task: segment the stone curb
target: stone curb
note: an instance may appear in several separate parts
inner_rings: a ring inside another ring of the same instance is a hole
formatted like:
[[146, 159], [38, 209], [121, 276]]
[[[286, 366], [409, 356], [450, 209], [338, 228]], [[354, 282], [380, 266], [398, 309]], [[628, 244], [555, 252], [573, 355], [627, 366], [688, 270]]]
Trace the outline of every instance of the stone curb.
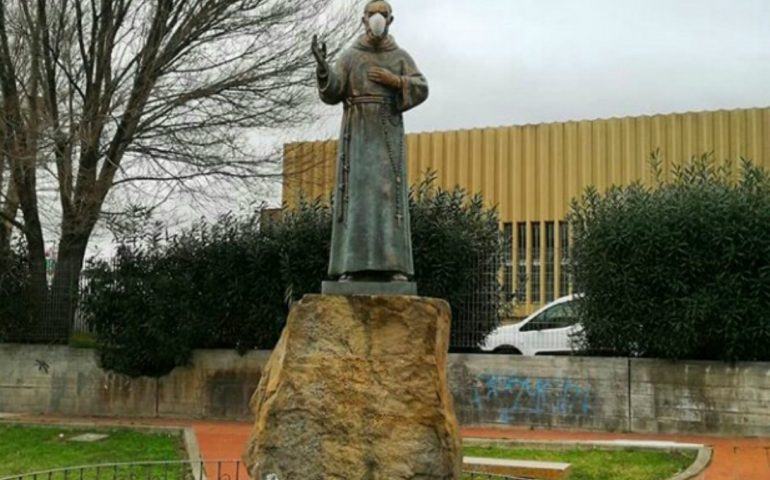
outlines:
[[190, 467], [192, 471], [192, 479], [207, 480], [206, 474], [200, 463], [203, 459], [201, 455], [199, 446], [194, 428], [190, 427], [186, 427], [182, 429], [182, 433], [184, 444], [188, 459], [190, 460]]
[[683, 472], [673, 477], [671, 480], [693, 480], [706, 478], [702, 475], [711, 462], [713, 454], [713, 449], [707, 446], [702, 446], [698, 451], [698, 455], [692, 465]]
[[677, 474], [668, 480], [700, 480], [706, 468], [710, 465], [713, 454], [713, 449], [707, 445], [687, 443], [679, 443], [667, 441], [635, 441], [631, 440], [603, 441], [537, 441], [506, 439], [463, 438], [463, 445], [473, 445], [480, 446], [485, 445], [511, 447], [516, 446], [547, 449], [604, 449], [608, 450], [629, 449], [676, 451], [677, 450], [693, 450], [697, 451], [696, 459], [685, 471]]

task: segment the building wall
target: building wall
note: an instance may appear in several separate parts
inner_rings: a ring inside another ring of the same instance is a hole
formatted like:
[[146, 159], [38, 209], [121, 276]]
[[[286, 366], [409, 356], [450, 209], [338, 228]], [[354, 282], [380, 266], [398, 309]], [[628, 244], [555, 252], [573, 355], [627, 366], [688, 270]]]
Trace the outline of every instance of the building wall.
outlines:
[[[567, 357], [527, 357], [503, 355], [450, 354], [447, 373], [457, 415], [461, 425], [492, 425], [650, 433], [677, 433], [770, 436], [770, 363], [677, 362], [653, 360]], [[100, 370], [93, 350], [72, 349], [65, 346], [15, 345], [0, 344], [0, 413], [11, 413], [119, 417], [173, 417], [242, 420], [252, 420], [249, 401], [271, 352], [262, 351], [240, 356], [231, 350], [196, 351], [190, 366], [176, 369], [169, 375], [157, 379], [128, 377]]]
[[[636, 180], [649, 183], [654, 179], [649, 166], [651, 152], [660, 149], [664, 177], [670, 178], [672, 165], [686, 161], [693, 156], [712, 151], [718, 160], [747, 158], [770, 169], [770, 108], [650, 116], [415, 134], [407, 135], [408, 174], [412, 183], [419, 181], [427, 170], [436, 171], [438, 185], [447, 189], [458, 185], [471, 192], [482, 192], [488, 204], [498, 206], [503, 224], [511, 235], [512, 261], [507, 273], [510, 287], [518, 292], [523, 303], [517, 315], [526, 315], [549, 300], [569, 293], [562, 271], [562, 247], [566, 230], [561, 225], [568, 211], [569, 202], [590, 185], [603, 189], [611, 185], [627, 184]], [[284, 169], [283, 202], [290, 206], [295, 205], [300, 195], [328, 199], [333, 189], [336, 154], [336, 141], [287, 144], [284, 150]]]

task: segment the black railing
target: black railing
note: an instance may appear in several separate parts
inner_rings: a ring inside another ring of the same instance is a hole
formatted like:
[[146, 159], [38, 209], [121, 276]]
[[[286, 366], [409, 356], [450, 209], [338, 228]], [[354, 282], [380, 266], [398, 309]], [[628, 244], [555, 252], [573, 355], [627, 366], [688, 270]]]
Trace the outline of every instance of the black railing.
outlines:
[[[0, 477], [0, 480], [248, 480], [249, 478], [243, 463], [237, 460], [229, 460], [207, 461], [159, 461], [107, 464], [72, 467]], [[461, 480], [526, 480], [520, 477], [469, 471], [465, 471]]]
[[248, 480], [248, 476], [242, 462], [236, 460], [224, 461], [199, 461], [153, 461], [94, 465], [63, 468], [38, 472], [13, 475], [0, 478], [0, 480], [242, 480]]

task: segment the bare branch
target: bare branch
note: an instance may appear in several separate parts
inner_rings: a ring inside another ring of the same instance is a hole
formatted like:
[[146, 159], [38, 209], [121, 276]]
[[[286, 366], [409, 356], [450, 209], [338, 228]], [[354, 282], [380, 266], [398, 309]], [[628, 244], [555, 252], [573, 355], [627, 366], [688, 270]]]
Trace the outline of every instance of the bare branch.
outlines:
[[185, 175], [177, 175], [168, 177], [146, 176], [127, 177], [113, 183], [115, 186], [126, 183], [145, 182], [182, 182], [203, 177], [221, 177], [242, 179], [261, 178], [280, 178], [280, 174], [263, 174], [257, 175], [251, 172], [239, 174], [234, 172], [222, 171], [214, 171], [201, 172]]

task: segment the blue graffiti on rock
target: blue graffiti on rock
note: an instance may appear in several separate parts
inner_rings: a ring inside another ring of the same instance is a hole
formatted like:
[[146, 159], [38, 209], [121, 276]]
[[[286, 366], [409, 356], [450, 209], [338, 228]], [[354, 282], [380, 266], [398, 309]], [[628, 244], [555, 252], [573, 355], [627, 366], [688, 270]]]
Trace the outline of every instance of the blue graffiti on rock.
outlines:
[[512, 415], [527, 414], [537, 416], [587, 416], [591, 410], [591, 386], [568, 379], [534, 378], [523, 376], [480, 375], [475, 382], [472, 399], [475, 409], [480, 411], [492, 409], [500, 412], [498, 421], [509, 424]]

